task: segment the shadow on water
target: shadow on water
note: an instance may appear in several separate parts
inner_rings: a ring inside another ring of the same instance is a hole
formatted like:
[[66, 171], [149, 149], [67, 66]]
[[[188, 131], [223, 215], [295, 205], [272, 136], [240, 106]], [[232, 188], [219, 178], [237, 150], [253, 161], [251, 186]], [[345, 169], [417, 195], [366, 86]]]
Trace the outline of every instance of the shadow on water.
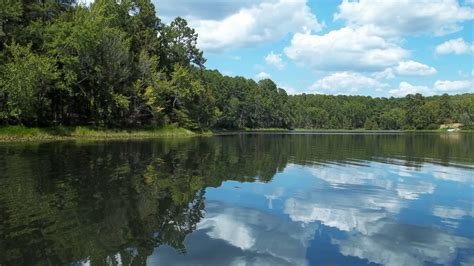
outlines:
[[[353, 166], [366, 168], [373, 162], [419, 169], [427, 163], [448, 167], [471, 170], [474, 162], [473, 134], [383, 134], [379, 135], [281, 134], [243, 134], [200, 138], [143, 140], [136, 141], [23, 143], [1, 144], [0, 152], [0, 265], [55, 265], [86, 261], [94, 265], [118, 264], [118, 256], [122, 264], [144, 264], [156, 248], [165, 244], [183, 255], [187, 252], [184, 242], [186, 236], [192, 233], [206, 214], [206, 188], [219, 188], [225, 181], [254, 182], [270, 182], [275, 175], [291, 165], [315, 168], [326, 166], [337, 167]], [[358, 239], [348, 238], [344, 240], [333, 240], [334, 244], [350, 246]], [[384, 226], [394, 228], [401, 225], [385, 222]], [[322, 197], [309, 194], [307, 198]], [[211, 204], [208, 209], [218, 208]]]

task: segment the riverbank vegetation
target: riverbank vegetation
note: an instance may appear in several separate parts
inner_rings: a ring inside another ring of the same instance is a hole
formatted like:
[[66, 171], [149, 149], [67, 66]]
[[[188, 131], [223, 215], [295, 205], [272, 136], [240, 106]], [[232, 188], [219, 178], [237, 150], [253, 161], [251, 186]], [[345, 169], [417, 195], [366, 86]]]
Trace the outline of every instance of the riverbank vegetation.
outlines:
[[[127, 129], [109, 129], [93, 127], [75, 126], [71, 126], [67, 127], [63, 126], [58, 126], [41, 128], [37, 127], [9, 126], [0, 127], [0, 142], [5, 141], [18, 141], [41, 140], [57, 140], [80, 139], [112, 139], [135, 138], [144, 138], [178, 136], [182, 137], [191, 136], [195, 136], [198, 134], [188, 129], [173, 127], [175, 126], [164, 126], [159, 128], [145, 127], [138, 129], [131, 128]], [[201, 135], [205, 135], [210, 134], [207, 132], [200, 132]]]
[[32, 129], [42, 132], [59, 128], [77, 127], [84, 128], [134, 128], [171, 126], [196, 131], [213, 129], [298, 128], [342, 129], [436, 129], [442, 124], [458, 122], [471, 129], [474, 119], [474, 94], [432, 96], [410, 95], [403, 98], [376, 98], [360, 96], [289, 95], [269, 79], [258, 81], [241, 77], [227, 77], [215, 70], [206, 70], [203, 52], [197, 48], [197, 33], [180, 17], [167, 24], [163, 23], [157, 15], [151, 0], [97, 0], [89, 7], [78, 4], [73, 0], [50, 0], [38, 1], [24, 0], [20, 1], [1, 1], [0, 24], [0, 125], [21, 125], [29, 127], [52, 127], [52, 129]]

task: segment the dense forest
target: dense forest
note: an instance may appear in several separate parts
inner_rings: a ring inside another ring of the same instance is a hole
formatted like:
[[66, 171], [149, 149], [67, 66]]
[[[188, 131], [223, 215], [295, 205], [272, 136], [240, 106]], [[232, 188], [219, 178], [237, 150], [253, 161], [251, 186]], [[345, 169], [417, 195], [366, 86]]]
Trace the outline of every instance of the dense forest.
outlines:
[[22, 124], [27, 126], [86, 125], [105, 127], [132, 127], [173, 125], [195, 130], [214, 129], [268, 128], [381, 129], [436, 129], [440, 124], [458, 122], [464, 124], [466, 128], [472, 127], [474, 119], [474, 94], [433, 96], [409, 95], [403, 98], [378, 98], [355, 96], [300, 95], [290, 96], [269, 79], [256, 81], [242, 77], [227, 77], [214, 70], [206, 70], [204, 54], [197, 47], [197, 33], [181, 18], [177, 18], [167, 25], [161, 21], [151, 0], [97, 0], [89, 7], [78, 4], [76, 0], [0, 0], [0, 125]]

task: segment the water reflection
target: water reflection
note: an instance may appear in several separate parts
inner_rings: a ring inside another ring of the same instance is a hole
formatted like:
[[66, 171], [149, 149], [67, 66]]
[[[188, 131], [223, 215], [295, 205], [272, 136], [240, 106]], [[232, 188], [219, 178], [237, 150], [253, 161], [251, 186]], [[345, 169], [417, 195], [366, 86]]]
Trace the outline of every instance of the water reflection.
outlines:
[[152, 265], [169, 265], [177, 263], [183, 265], [245, 265], [249, 264], [264, 265], [303, 265], [307, 263], [305, 256], [306, 250], [317, 228], [316, 225], [302, 227], [290, 221], [281, 219], [258, 209], [239, 207], [232, 207], [220, 202], [210, 201], [207, 207], [208, 211], [207, 215], [198, 226], [198, 230], [185, 241], [185, 245], [191, 247], [185, 257], [181, 256], [168, 248], [160, 248], [150, 257], [148, 262]]
[[474, 235], [473, 198], [474, 139], [472, 134], [314, 135], [245, 134], [241, 135], [201, 138], [106, 142], [77, 142], [5, 144], [0, 145], [0, 265], [53, 265], [70, 263], [100, 265], [122, 264], [207, 265], [239, 264], [274, 265], [357, 264], [420, 265], [425, 263], [460, 264], [472, 261]]
[[430, 263], [446, 265], [453, 264], [458, 256], [458, 252], [465, 252], [464, 256], [470, 254], [464, 249], [472, 248], [472, 241], [465, 238], [449, 234], [429, 227], [423, 226], [404, 224], [386, 219], [377, 222], [372, 226], [374, 230], [367, 234], [359, 233], [349, 235], [347, 239], [333, 239], [332, 243], [339, 245], [339, 251], [344, 255], [349, 256], [353, 256], [369, 260], [371, 262], [388, 265], [423, 265], [426, 263]]

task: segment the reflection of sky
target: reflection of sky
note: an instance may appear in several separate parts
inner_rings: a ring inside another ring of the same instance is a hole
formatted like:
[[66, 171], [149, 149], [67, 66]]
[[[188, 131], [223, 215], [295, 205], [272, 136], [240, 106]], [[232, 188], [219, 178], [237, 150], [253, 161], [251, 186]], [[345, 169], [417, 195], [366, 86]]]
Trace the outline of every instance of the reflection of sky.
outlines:
[[281, 220], [261, 210], [241, 207], [232, 207], [218, 202], [208, 201], [207, 216], [199, 223], [196, 231], [186, 239], [185, 244], [187, 251], [187, 255], [183, 256], [167, 247], [157, 249], [147, 263], [154, 265], [168, 265], [172, 264], [187, 265], [245, 265], [249, 264], [262, 265], [303, 265], [307, 264], [305, 257], [309, 241], [314, 237], [314, 233], [317, 228], [315, 224], [308, 226], [302, 226], [287, 220]]
[[206, 217], [202, 219], [194, 233], [188, 236], [185, 242], [187, 253], [184, 257], [168, 247], [158, 247], [149, 259], [150, 264], [160, 263], [166, 265], [194, 265], [199, 262], [203, 265], [300, 265], [336, 262], [362, 264], [372, 263], [392, 265], [421, 265], [425, 263], [448, 264], [468, 264], [473, 261], [474, 242], [473, 223], [473, 171], [468, 169], [427, 164], [415, 168], [397, 164], [369, 162], [365, 165], [324, 165], [312, 167], [289, 165], [282, 173], [278, 173], [270, 183], [241, 183], [233, 181], [225, 182], [220, 188], [208, 188], [206, 192]]
[[455, 259], [460, 249], [464, 249], [472, 247], [472, 241], [462, 237], [449, 234], [437, 229], [393, 222], [394, 221], [384, 219], [377, 222], [374, 231], [367, 234], [351, 234], [345, 239], [334, 239], [333, 243], [338, 245], [341, 253], [348, 256], [355, 256], [360, 258], [367, 259], [372, 262], [388, 265], [423, 265], [428, 262], [445, 265], [452, 264]]

